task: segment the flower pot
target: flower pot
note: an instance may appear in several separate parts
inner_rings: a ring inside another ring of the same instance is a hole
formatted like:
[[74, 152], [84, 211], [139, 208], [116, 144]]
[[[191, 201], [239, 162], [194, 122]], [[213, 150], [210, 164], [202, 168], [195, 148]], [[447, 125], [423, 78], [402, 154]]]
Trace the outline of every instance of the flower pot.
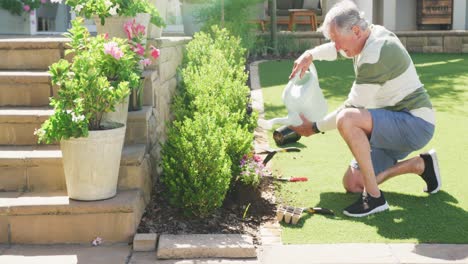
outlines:
[[121, 156], [124, 140], [126, 126], [121, 124], [113, 124], [115, 128], [106, 130], [90, 131], [88, 137], [72, 138], [65, 140], [61, 140], [60, 145], [62, 152], [62, 157], [67, 189], [68, 195], [70, 199], [89, 201], [107, 199], [116, 196]]
[[138, 111], [142, 109], [143, 105], [143, 98], [145, 81], [143, 76], [140, 79], [140, 86], [136, 88], [131, 89], [130, 95], [129, 96], [128, 111]]
[[95, 22], [98, 35], [99, 34], [105, 34], [107, 33], [110, 38], [117, 37], [127, 39], [127, 36], [124, 30], [124, 25], [127, 21], [131, 21], [134, 19], [138, 23], [145, 26], [145, 36], [147, 33], [150, 19], [150, 15], [145, 13], [140, 13], [135, 17], [127, 17], [121, 16], [105, 17], [105, 24], [101, 26], [100, 17], [95, 17], [93, 18]]
[[127, 122], [128, 113], [129, 105], [129, 97], [126, 97], [124, 101], [116, 105], [115, 106], [115, 111], [113, 112], [104, 113], [102, 117], [102, 122], [111, 122], [120, 123], [125, 125]]

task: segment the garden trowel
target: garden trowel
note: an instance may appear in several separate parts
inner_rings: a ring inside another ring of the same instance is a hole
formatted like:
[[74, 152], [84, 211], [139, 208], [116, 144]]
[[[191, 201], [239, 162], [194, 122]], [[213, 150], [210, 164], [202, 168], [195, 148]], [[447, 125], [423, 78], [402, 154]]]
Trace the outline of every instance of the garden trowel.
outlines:
[[256, 154], [267, 154], [263, 161], [263, 165], [266, 165], [268, 161], [270, 161], [276, 153], [281, 152], [298, 152], [302, 151], [298, 148], [296, 147], [288, 147], [284, 148], [270, 149], [259, 152]]

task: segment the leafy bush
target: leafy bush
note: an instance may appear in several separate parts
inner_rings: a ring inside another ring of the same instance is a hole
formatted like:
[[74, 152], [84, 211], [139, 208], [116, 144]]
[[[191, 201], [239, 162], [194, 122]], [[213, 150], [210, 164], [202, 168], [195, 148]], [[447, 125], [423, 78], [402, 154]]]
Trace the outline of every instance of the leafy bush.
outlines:
[[[247, 75], [244, 70], [245, 56], [245, 50], [239, 46], [239, 39], [231, 36], [225, 29], [221, 30], [214, 26], [211, 32], [196, 34], [193, 41], [188, 44], [184, 67], [181, 71], [182, 79], [172, 105], [175, 121], [172, 125], [167, 142], [163, 147], [163, 171], [162, 180], [167, 186], [169, 191], [168, 195], [171, 203], [176, 206], [189, 209], [195, 215], [205, 216], [212, 210], [221, 206], [230, 184], [240, 172], [239, 164], [242, 156], [250, 151], [253, 138], [253, 128], [255, 124], [255, 116], [247, 115], [246, 110], [249, 100], [249, 89], [245, 84], [247, 80]], [[188, 164], [177, 165], [183, 159], [187, 159]], [[193, 144], [201, 144], [208, 147], [201, 149]], [[202, 188], [208, 188], [218, 190], [213, 192]], [[207, 194], [211, 195], [210, 199], [206, 200]], [[216, 183], [221, 186], [212, 187]], [[224, 169], [227, 169], [227, 179]], [[219, 159], [212, 158], [219, 155]], [[199, 156], [198, 152], [205, 154]], [[182, 193], [188, 193], [185, 197]], [[213, 180], [218, 177], [217, 181]]]
[[169, 199], [170, 203], [179, 208], [183, 208], [186, 215], [194, 215], [202, 217], [206, 216], [215, 209], [221, 206], [228, 189], [231, 177], [230, 167], [231, 163], [226, 154], [226, 144], [223, 139], [223, 129], [217, 125], [216, 118], [208, 113], [196, 113], [194, 119], [186, 119], [182, 122], [175, 122], [169, 131], [167, 143], [164, 145], [162, 153], [162, 161], [164, 174], [162, 178], [163, 183], [167, 186]]

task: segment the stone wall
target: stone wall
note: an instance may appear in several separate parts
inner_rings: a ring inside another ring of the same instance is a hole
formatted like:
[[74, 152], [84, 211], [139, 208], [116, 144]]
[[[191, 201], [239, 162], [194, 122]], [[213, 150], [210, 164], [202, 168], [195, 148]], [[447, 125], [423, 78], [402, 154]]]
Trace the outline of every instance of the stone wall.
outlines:
[[161, 168], [160, 164], [161, 158], [161, 144], [164, 143], [167, 137], [167, 124], [171, 119], [170, 105], [177, 86], [177, 81], [176, 77], [177, 69], [181, 63], [185, 46], [191, 39], [190, 37], [164, 37], [156, 39], [149, 40], [149, 45], [152, 45], [160, 49], [160, 56], [145, 72], [146, 79], [145, 81], [144, 106], [152, 106], [152, 112], [149, 121], [149, 134], [150, 142], [148, 151], [151, 157], [151, 161], [153, 177], [158, 177], [161, 172]]
[[[468, 53], [468, 31], [401, 31], [403, 32], [395, 32], [409, 52], [436, 53]], [[321, 33], [315, 32], [280, 32], [279, 35], [283, 35], [294, 39], [298, 45], [304, 46], [305, 43], [311, 47], [327, 42]]]

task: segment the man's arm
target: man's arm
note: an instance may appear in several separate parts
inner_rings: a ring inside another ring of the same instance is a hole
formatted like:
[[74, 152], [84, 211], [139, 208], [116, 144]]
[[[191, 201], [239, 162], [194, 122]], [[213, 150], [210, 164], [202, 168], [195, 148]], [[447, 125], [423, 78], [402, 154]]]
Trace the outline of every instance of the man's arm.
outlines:
[[292, 72], [289, 77], [291, 80], [299, 71], [301, 79], [304, 74], [308, 69], [313, 60], [336, 60], [337, 56], [337, 53], [334, 42], [330, 42], [313, 48], [313, 49], [305, 51], [299, 58], [295, 60]]

